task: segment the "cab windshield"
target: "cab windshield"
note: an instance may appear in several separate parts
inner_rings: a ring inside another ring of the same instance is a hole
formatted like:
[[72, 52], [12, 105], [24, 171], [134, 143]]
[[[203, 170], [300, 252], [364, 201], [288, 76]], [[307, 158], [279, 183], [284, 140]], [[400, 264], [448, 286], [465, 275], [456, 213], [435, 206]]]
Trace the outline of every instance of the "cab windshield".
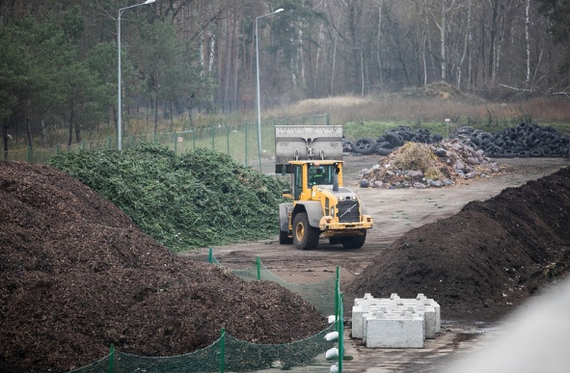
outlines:
[[335, 168], [336, 168], [334, 164], [328, 165], [320, 165], [316, 163], [309, 165], [308, 174], [308, 186], [310, 187], [314, 185], [320, 185], [333, 184], [333, 180], [334, 172]]

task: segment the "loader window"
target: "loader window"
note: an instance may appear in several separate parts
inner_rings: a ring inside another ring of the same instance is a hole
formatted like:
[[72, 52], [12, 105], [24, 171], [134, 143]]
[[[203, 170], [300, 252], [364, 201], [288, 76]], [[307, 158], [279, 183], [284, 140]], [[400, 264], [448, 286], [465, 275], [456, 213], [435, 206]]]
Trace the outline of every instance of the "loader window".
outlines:
[[294, 177], [293, 184], [294, 182], [293, 189], [293, 196], [295, 200], [298, 200], [303, 190], [302, 166], [297, 165], [293, 165], [293, 173]]
[[319, 163], [315, 163], [311, 165], [310, 164], [308, 172], [309, 174], [308, 186], [316, 185], [333, 184], [333, 175], [334, 171], [331, 165], [319, 165]]

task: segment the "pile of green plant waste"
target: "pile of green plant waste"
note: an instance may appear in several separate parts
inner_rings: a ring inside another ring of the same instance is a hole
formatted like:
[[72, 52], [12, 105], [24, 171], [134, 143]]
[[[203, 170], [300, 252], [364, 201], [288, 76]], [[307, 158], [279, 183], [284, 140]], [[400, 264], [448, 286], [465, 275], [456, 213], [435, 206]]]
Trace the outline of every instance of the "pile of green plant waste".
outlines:
[[94, 152], [65, 153], [51, 159], [49, 164], [64, 171], [101, 194], [121, 209], [148, 234], [171, 250], [179, 252], [194, 248], [226, 244], [270, 237], [276, 233], [278, 225], [278, 204], [283, 201], [281, 193], [286, 186], [282, 180], [263, 174], [234, 162], [230, 156], [212, 150], [200, 149], [179, 156], [164, 146], [146, 143], [126, 151], [106, 150]]

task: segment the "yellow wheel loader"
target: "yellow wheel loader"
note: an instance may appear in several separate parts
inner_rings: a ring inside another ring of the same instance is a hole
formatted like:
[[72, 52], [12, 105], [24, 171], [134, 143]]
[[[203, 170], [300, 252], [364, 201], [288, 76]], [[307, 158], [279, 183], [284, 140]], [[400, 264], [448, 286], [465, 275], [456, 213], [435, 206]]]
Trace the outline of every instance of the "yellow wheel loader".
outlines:
[[341, 244], [346, 248], [358, 249], [364, 245], [366, 238], [366, 233], [373, 225], [371, 216], [367, 215], [362, 202], [355, 193], [343, 186], [343, 161], [342, 126], [330, 125], [280, 125], [275, 127], [276, 135], [276, 173], [291, 174], [291, 189], [284, 191], [283, 195], [293, 201], [280, 204], [279, 209], [280, 224], [279, 244], [293, 244], [300, 250], [312, 249], [317, 246], [321, 237], [327, 238], [331, 244]]

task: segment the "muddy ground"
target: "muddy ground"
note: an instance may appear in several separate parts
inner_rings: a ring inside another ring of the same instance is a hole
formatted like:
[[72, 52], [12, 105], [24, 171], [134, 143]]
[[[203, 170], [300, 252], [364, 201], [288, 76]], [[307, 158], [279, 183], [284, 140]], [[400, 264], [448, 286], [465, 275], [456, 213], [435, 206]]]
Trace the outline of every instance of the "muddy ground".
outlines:
[[[363, 189], [358, 187], [360, 171], [375, 164], [378, 158], [374, 156], [346, 156], [346, 186], [351, 186], [363, 200], [375, 223], [363, 248], [356, 250], [346, 250], [322, 240], [317, 250], [300, 251], [291, 246], [278, 245], [277, 239], [237, 245], [214, 247], [213, 252], [222, 264], [233, 269], [251, 267], [258, 256], [270, 271], [290, 282], [318, 282], [333, 275], [337, 266], [341, 267], [341, 279], [348, 307], [354, 298], [368, 291], [377, 296], [388, 296], [392, 291], [408, 297], [421, 292], [442, 304], [443, 333], [420, 350], [396, 350], [366, 349], [356, 340], [348, 339], [347, 353], [355, 358], [346, 362], [344, 371], [357, 372], [431, 371], [443, 368], [452, 357], [486, 343], [502, 323], [502, 319], [539, 288], [530, 281], [542, 272], [543, 261], [549, 259], [545, 252], [558, 243], [552, 232], [561, 230], [554, 227], [543, 227], [542, 219], [534, 214], [528, 220], [525, 214], [541, 204], [558, 206], [557, 193], [552, 191], [552, 184], [535, 183], [523, 190], [511, 189], [552, 174], [568, 165], [568, 159], [555, 158], [497, 159], [500, 164], [509, 166], [504, 173], [483, 179], [476, 179], [457, 187], [434, 189]], [[502, 239], [505, 247], [514, 248], [508, 256], [497, 254], [486, 255], [480, 237], [487, 234], [492, 241]], [[435, 289], [434, 273], [455, 278], [451, 284]], [[400, 276], [408, 270], [401, 266], [410, 261], [415, 282]], [[429, 256], [430, 247], [447, 250], [443, 257]], [[200, 260], [205, 259], [205, 251], [184, 255]], [[489, 262], [487, 273], [477, 273], [479, 263]], [[411, 245], [410, 251], [399, 250], [394, 245], [408, 246], [408, 240]], [[470, 229], [460, 229], [461, 224], [474, 224]], [[492, 200], [489, 205], [469, 202]], [[426, 263], [439, 269], [419, 268]], [[473, 235], [478, 237], [476, 243], [470, 242]], [[467, 211], [455, 217], [468, 204]], [[453, 252], [453, 242], [460, 248]], [[471, 298], [475, 306], [469, 307]]]
[[[511, 166], [501, 174], [485, 179], [475, 179], [461, 186], [444, 188], [416, 189], [393, 189], [359, 188], [359, 180], [361, 171], [374, 165], [380, 157], [376, 156], [345, 156], [345, 185], [357, 193], [374, 219], [374, 228], [368, 232], [367, 241], [360, 250], [347, 250], [338, 245], [331, 245], [323, 238], [316, 250], [300, 251], [291, 246], [279, 245], [277, 236], [273, 239], [247, 243], [213, 247], [213, 253], [222, 264], [234, 269], [247, 268], [255, 265], [257, 256], [275, 274], [292, 283], [318, 282], [331, 276], [338, 265], [341, 269], [341, 281], [346, 284], [352, 282], [372, 261], [375, 256], [407, 231], [455, 214], [470, 201], [483, 201], [495, 196], [506, 188], [520, 186], [530, 180], [535, 180], [550, 174], [570, 164], [570, 160], [561, 158], [496, 159], [498, 163]], [[205, 260], [210, 249], [206, 248], [198, 252], [183, 255], [198, 260]]]

